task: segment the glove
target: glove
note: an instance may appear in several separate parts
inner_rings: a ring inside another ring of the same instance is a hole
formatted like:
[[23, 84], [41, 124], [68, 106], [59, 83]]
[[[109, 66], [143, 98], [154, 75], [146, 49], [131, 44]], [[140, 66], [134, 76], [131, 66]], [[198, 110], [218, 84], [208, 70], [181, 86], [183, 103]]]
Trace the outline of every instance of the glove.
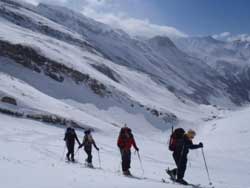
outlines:
[[100, 150], [97, 146], [96, 150], [99, 151]]
[[83, 145], [79, 145], [78, 149], [80, 149], [82, 146]]
[[135, 149], [138, 153], [139, 149], [139, 148], [135, 148]]
[[203, 143], [201, 141], [199, 144], [200, 149], [201, 148], [203, 148]]

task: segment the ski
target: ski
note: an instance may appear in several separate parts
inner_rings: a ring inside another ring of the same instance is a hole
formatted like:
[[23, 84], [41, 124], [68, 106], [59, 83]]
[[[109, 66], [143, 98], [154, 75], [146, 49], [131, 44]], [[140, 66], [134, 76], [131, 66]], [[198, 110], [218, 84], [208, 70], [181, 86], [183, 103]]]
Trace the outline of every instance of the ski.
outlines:
[[206, 186], [199, 184], [188, 184], [188, 186], [190, 186], [194, 188], [216, 188], [213, 186]]
[[145, 180], [147, 178], [140, 177], [133, 175], [124, 175], [124, 177], [135, 179], [140, 180]]
[[168, 184], [172, 182], [167, 181], [167, 180], [163, 178], [161, 179], [162, 183], [167, 183]]
[[202, 185], [200, 184], [193, 184], [189, 183], [188, 186], [190, 186], [194, 188], [204, 188], [200, 186]]
[[76, 161], [73, 161], [65, 160], [65, 163], [70, 164], [78, 164], [80, 162]]

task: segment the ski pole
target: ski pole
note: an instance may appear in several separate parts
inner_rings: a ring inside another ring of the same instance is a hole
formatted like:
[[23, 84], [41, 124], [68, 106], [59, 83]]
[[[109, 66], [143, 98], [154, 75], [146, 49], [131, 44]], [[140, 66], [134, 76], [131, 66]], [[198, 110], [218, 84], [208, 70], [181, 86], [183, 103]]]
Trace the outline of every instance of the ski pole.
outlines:
[[137, 151], [137, 155], [140, 162], [140, 164], [142, 172], [142, 176], [144, 176], [144, 170], [141, 158], [139, 152], [140, 151]]
[[210, 174], [209, 173], [207, 164], [204, 152], [203, 148], [201, 148], [204, 161], [207, 174], [209, 182], [209, 185], [213, 185], [212, 184], [210, 177]]
[[101, 168], [101, 162], [100, 153], [98, 149], [98, 154], [99, 166], [100, 170]]
[[[119, 161], [117, 171], [119, 174], [121, 172], [120, 168], [122, 167], [122, 161], [123, 160]], [[120, 148], [118, 153], [120, 153], [122, 159], [122, 152]]]
[[77, 153], [79, 157], [79, 149], [81, 148], [78, 148], [76, 152], [74, 153], [75, 157]]
[[66, 144], [65, 143], [64, 147], [61, 159], [60, 160], [62, 161], [64, 157], [66, 148]]

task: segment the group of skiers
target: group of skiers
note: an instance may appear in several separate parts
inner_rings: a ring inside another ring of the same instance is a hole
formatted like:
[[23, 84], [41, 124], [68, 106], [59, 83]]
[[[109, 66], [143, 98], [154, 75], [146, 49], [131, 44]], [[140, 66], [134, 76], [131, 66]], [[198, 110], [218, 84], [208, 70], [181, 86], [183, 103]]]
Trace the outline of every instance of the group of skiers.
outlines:
[[99, 151], [99, 149], [96, 145], [94, 140], [91, 134], [91, 130], [90, 129], [85, 131], [85, 135], [83, 139], [83, 141], [81, 144], [80, 142], [73, 127], [71, 126], [69, 126], [66, 130], [64, 140], [66, 142], [66, 146], [68, 151], [66, 155], [67, 160], [70, 161], [75, 162], [74, 155], [75, 151], [74, 150], [75, 144], [75, 140], [79, 143], [78, 149], [84, 147], [84, 151], [86, 152], [87, 156], [86, 163], [88, 167], [93, 167], [92, 162], [92, 146], [93, 144], [97, 151]]
[[[192, 129], [187, 132], [182, 128], [178, 128], [173, 131], [169, 141], [169, 150], [173, 152], [173, 156], [176, 166], [177, 167], [171, 170], [167, 169], [166, 171], [170, 178], [172, 180], [181, 184], [188, 185], [188, 183], [183, 179], [186, 170], [187, 162], [187, 156], [190, 149], [196, 149], [204, 147], [202, 143], [195, 145], [192, 141], [196, 134]], [[66, 130], [64, 140], [65, 140], [68, 151], [66, 155], [67, 160], [70, 161], [75, 162], [74, 156], [74, 152], [75, 142], [76, 140], [79, 145], [78, 149], [84, 147], [84, 151], [85, 151], [87, 155], [86, 164], [89, 167], [93, 167], [92, 162], [92, 147], [93, 145], [98, 152], [99, 150], [91, 134], [91, 129], [87, 130], [86, 129], [82, 144], [79, 140], [73, 127], [69, 125]], [[137, 146], [133, 135], [132, 130], [125, 125], [120, 131], [117, 142], [117, 145], [120, 151], [122, 163], [122, 168], [123, 174], [127, 176], [131, 176], [130, 170], [131, 156], [131, 147], [133, 146], [136, 151], [139, 152], [139, 148]]]

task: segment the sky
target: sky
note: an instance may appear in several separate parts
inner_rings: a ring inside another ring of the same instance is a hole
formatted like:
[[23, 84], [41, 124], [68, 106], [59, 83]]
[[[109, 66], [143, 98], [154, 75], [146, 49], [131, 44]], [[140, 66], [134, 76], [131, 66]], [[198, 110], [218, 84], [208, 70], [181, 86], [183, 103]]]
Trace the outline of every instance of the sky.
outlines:
[[132, 35], [141, 35], [146, 37], [150, 37], [156, 35], [166, 35], [170, 37], [201, 36], [206, 36], [211, 35], [218, 39], [227, 40], [241, 39], [250, 41], [250, 10], [250, 0], [24, 0], [32, 3], [45, 2], [53, 3], [69, 7], [97, 20], [102, 22], [124, 30]]

